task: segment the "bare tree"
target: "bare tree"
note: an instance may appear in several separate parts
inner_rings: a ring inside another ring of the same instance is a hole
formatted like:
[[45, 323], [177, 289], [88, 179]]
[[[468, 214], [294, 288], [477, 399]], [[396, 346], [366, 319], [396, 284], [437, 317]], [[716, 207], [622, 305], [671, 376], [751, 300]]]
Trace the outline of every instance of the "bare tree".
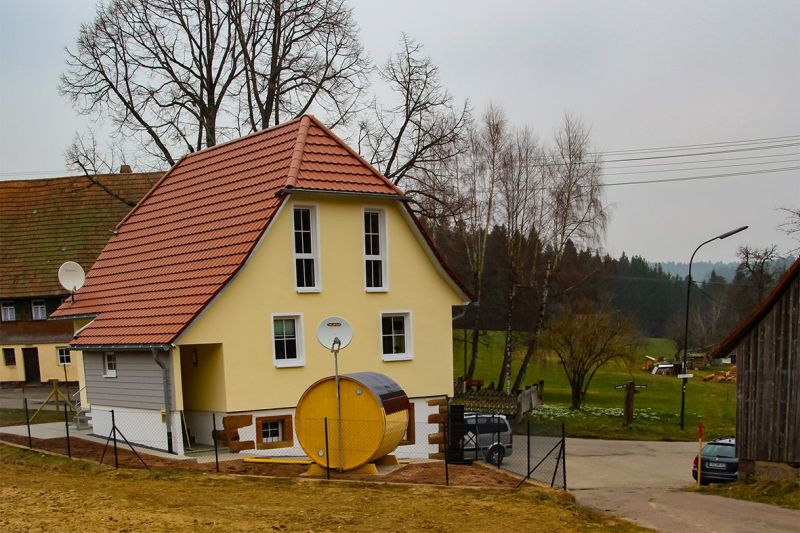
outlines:
[[511, 364], [513, 351], [518, 343], [515, 324], [516, 307], [519, 284], [523, 281], [521, 274], [526, 253], [537, 247], [534, 229], [542, 214], [541, 196], [542, 178], [541, 153], [531, 131], [526, 128], [516, 133], [505, 152], [498, 182], [498, 217], [503, 228], [503, 237], [508, 263], [505, 328], [505, 340], [503, 360], [498, 381], [498, 390], [511, 387]]
[[379, 71], [380, 77], [397, 97], [395, 105], [383, 107], [375, 101], [371, 118], [361, 120], [358, 148], [384, 175], [396, 184], [403, 182], [407, 193], [439, 201], [443, 200], [432, 195], [428, 183], [436, 167], [458, 155], [461, 140], [469, 115], [467, 103], [456, 105], [453, 97], [441, 84], [438, 68], [428, 56], [423, 55], [422, 45], [403, 33], [400, 44], [400, 51], [393, 55]]
[[789, 251], [789, 253], [800, 251], [800, 207], [796, 208], [784, 208], [780, 209], [787, 215], [784, 221], [779, 227], [786, 234], [793, 237], [799, 246]]
[[[568, 243], [589, 245], [597, 241], [604, 232], [607, 218], [602, 202], [601, 183], [601, 167], [599, 155], [590, 150], [589, 129], [576, 117], [565, 115], [562, 127], [555, 133], [554, 144], [543, 164], [544, 180], [544, 210], [543, 225], [537, 231], [548, 253], [543, 273], [532, 276], [537, 280], [537, 291], [539, 297], [538, 311], [532, 321], [524, 358], [514, 381], [513, 390], [520, 390], [526, 375], [528, 366], [537, 349], [537, 339], [545, 322], [553, 276], [559, 269], [564, 250]], [[538, 261], [532, 267], [538, 269]]]
[[73, 142], [65, 153], [65, 158], [70, 168], [81, 172], [90, 185], [98, 187], [111, 197], [131, 207], [136, 206], [136, 201], [123, 196], [118, 192], [110, 188], [100, 180], [99, 175], [113, 173], [117, 167], [117, 163], [125, 160], [125, 156], [119, 145], [113, 145], [102, 151], [98, 149], [98, 144], [94, 134], [90, 133], [85, 136], [75, 135]]
[[506, 120], [501, 110], [491, 104], [483, 115], [480, 128], [470, 125], [467, 135], [463, 169], [458, 175], [459, 189], [464, 199], [464, 205], [455, 226], [464, 244], [471, 274], [473, 291], [478, 304], [472, 313], [471, 356], [464, 378], [469, 379], [473, 376], [477, 362], [480, 332], [481, 308], [480, 304], [489, 232], [494, 215], [496, 187], [502, 161], [503, 150], [506, 142]]
[[748, 291], [751, 296], [749, 308], [761, 302], [774, 281], [774, 274], [771, 268], [773, 263], [777, 258], [777, 245], [772, 245], [762, 248], [743, 246], [739, 247], [737, 254], [741, 262], [737, 270], [736, 281], [742, 282], [749, 287]]
[[67, 50], [67, 68], [60, 80], [60, 90], [78, 111], [100, 120], [110, 120], [120, 136], [135, 138], [151, 156], [172, 166], [177, 159], [176, 154], [195, 151], [217, 143], [231, 135], [257, 130], [304, 112], [317, 103], [332, 114], [333, 124], [348, 117], [365, 77], [366, 61], [351, 13], [341, 0], [302, 0], [263, 2], [250, 0], [115, 0], [98, 6], [94, 22], [82, 25], [74, 48]]
[[560, 313], [548, 321], [546, 329], [542, 333], [541, 344], [555, 353], [570, 384], [572, 409], [580, 409], [584, 403], [588, 389], [595, 374], [599, 369], [613, 361], [623, 361], [629, 366], [633, 364], [637, 348], [640, 344], [634, 323], [630, 318], [607, 308], [598, 308], [588, 301], [580, 300], [568, 304]]

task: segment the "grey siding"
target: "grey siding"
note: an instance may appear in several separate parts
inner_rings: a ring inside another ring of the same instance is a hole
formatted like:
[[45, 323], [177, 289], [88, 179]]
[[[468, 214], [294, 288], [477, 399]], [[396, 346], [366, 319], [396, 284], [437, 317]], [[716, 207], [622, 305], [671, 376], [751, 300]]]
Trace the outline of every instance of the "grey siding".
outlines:
[[740, 460], [800, 463], [800, 277], [797, 277], [768, 314], [750, 333], [739, 346], [737, 357], [738, 374], [737, 379], [737, 450]]
[[[103, 377], [103, 361], [101, 352], [84, 352], [84, 363], [86, 391], [89, 403], [93, 405], [147, 409], [164, 409], [164, 389], [162, 368], [153, 360], [151, 352], [128, 352], [116, 351], [117, 378]], [[165, 364], [172, 378], [171, 358], [162, 353], [159, 357], [161, 362]], [[169, 407], [173, 407], [172, 393]]]

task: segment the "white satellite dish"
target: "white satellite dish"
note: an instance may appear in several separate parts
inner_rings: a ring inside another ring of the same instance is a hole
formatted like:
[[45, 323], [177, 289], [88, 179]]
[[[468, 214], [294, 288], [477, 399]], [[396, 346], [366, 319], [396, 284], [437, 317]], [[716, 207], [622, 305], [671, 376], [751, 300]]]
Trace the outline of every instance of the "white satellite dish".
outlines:
[[85, 275], [84, 271], [80, 265], [73, 261], [67, 261], [60, 266], [58, 272], [58, 278], [61, 286], [71, 293], [76, 291], [84, 285], [85, 281]]
[[321, 321], [317, 329], [317, 338], [321, 344], [330, 350], [334, 350], [334, 343], [335, 339], [339, 339], [339, 344], [336, 351], [349, 345], [352, 339], [353, 333], [352, 327], [344, 318], [336, 316], [330, 316]]

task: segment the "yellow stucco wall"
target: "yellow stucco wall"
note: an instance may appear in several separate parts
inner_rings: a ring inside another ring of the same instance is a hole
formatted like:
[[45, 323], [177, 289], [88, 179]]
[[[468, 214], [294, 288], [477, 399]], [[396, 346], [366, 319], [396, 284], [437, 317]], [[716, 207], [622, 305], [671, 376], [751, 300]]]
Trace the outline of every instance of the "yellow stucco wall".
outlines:
[[[6, 366], [0, 357], [0, 382], [7, 382], [11, 381], [24, 382], [25, 378], [24, 361], [22, 348], [37, 348], [38, 352], [41, 382], [46, 382], [51, 379], [57, 379], [64, 382], [64, 366], [58, 364], [58, 347], [67, 347], [69, 342], [54, 344], [0, 344], [0, 348], [14, 348], [16, 364], [12, 366]], [[79, 381], [79, 368], [82, 368], [82, 356], [80, 351], [71, 350], [71, 363], [66, 366], [68, 381]]]
[[[209, 409], [232, 411], [293, 407], [307, 387], [322, 377], [333, 374], [333, 356], [316, 341], [315, 330], [321, 319], [336, 314], [347, 319], [354, 328], [353, 342], [339, 354], [340, 373], [371, 371], [384, 373], [399, 383], [410, 397], [452, 395], [452, 330], [451, 307], [462, 303], [461, 297], [434, 266], [395, 202], [358, 198], [295, 195], [289, 198], [248, 263], [177, 341], [178, 345], [212, 344], [221, 343], [223, 369], [183, 376], [187, 410], [191, 388], [217, 391], [201, 403]], [[316, 205], [319, 236], [321, 291], [317, 293], [298, 293], [295, 288], [292, 225], [292, 207], [296, 205]], [[363, 211], [365, 206], [385, 208], [388, 240], [388, 292], [367, 293], [364, 284]], [[277, 368], [273, 362], [272, 313], [302, 313], [305, 362], [303, 367]], [[411, 311], [414, 359], [407, 361], [382, 361], [380, 338], [380, 315], [381, 311]], [[220, 395], [216, 380], [224, 380], [224, 394]]]

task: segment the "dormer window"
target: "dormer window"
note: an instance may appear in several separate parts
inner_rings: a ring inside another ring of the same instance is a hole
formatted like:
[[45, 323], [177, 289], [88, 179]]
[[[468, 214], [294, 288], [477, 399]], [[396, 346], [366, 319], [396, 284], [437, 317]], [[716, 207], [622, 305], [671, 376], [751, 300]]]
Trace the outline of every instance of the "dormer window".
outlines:
[[13, 302], [4, 302], [0, 304], [2, 321], [16, 321], [16, 316], [15, 307]]
[[294, 250], [296, 289], [300, 292], [318, 292], [320, 288], [319, 277], [318, 243], [316, 217], [316, 209], [310, 206], [294, 207], [293, 216]]
[[364, 254], [365, 276], [365, 287], [368, 292], [381, 292], [388, 290], [386, 251], [386, 241], [385, 214], [383, 210], [367, 209], [364, 213]]
[[33, 300], [31, 304], [32, 308], [32, 320], [46, 320], [47, 316], [45, 301], [43, 300]]

